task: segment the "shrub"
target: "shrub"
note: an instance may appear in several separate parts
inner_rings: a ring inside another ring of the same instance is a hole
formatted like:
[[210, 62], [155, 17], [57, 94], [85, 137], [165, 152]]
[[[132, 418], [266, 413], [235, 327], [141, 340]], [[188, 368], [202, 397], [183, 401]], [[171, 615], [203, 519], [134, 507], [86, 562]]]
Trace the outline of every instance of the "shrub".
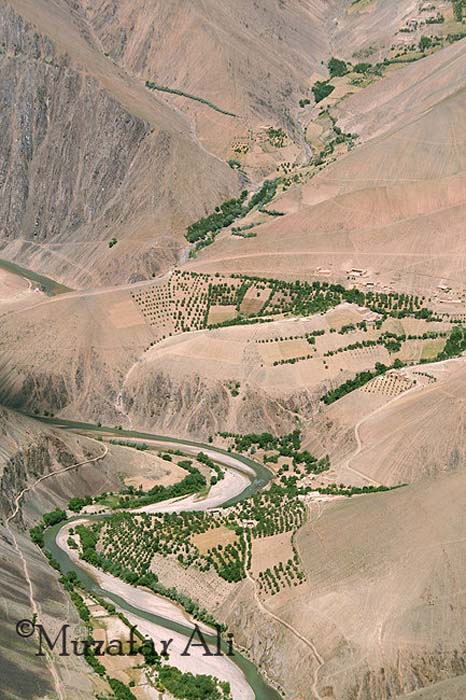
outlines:
[[433, 42], [431, 38], [427, 36], [422, 36], [419, 42], [419, 49], [424, 52], [427, 49], [431, 47]]
[[317, 81], [312, 88], [312, 91], [314, 95], [316, 103], [320, 102], [327, 97], [333, 92], [335, 88], [327, 82]]
[[74, 512], [80, 512], [84, 506], [92, 504], [92, 497], [85, 497], [81, 498], [79, 497], [75, 497], [70, 500], [68, 504], [68, 508]]
[[66, 513], [63, 509], [56, 508], [55, 510], [48, 513], [45, 513], [43, 517], [43, 521], [46, 527], [50, 527], [59, 523], [67, 519]]
[[168, 691], [176, 698], [187, 700], [220, 700], [220, 694], [217, 687], [217, 682], [212, 676], [202, 675], [195, 675], [189, 672], [184, 673], [175, 667], [169, 666], [163, 666], [159, 673], [159, 680]]
[[364, 62], [360, 62], [362, 63], [359, 63], [354, 66], [354, 70], [355, 72], [360, 74], [364, 74], [368, 72], [372, 66], [372, 64]]
[[117, 679], [113, 678], [108, 678], [109, 684], [115, 696], [116, 700], [136, 700], [136, 697], [129, 688], [129, 687]]
[[347, 73], [347, 66], [346, 62], [333, 57], [328, 61], [328, 67], [331, 77], [341, 77]]

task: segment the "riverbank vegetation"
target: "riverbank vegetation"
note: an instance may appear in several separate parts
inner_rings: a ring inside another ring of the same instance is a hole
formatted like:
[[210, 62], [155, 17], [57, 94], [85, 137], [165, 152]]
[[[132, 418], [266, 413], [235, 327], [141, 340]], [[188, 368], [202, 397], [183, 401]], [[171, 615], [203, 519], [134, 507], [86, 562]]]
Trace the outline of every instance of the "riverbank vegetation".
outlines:
[[[194, 465], [192, 460], [183, 459], [178, 461], [176, 465], [189, 473], [182, 480], [168, 486], [156, 485], [146, 492], [140, 487], [129, 486], [122, 489], [117, 493], [107, 492], [96, 496], [76, 497], [69, 500], [68, 507], [72, 512], [79, 513], [85, 507], [89, 505], [97, 505], [114, 510], [131, 509], [145, 506], [202, 492], [224, 478], [223, 470], [204, 453], [200, 452], [197, 457], [197, 461], [210, 469], [213, 473], [208, 481], [198, 468]], [[140, 449], [148, 449], [147, 444], [128, 441], [111, 440], [111, 444], [122, 444]], [[160, 456], [167, 461], [173, 461], [173, 456], [167, 452]]]
[[[248, 192], [244, 189], [238, 198], [229, 199], [216, 207], [214, 212], [189, 225], [185, 234], [187, 241], [196, 245], [190, 250], [190, 256], [194, 257], [198, 251], [204, 247], [213, 243], [219, 232], [245, 216], [256, 207], [261, 209], [272, 200], [276, 193], [278, 180], [265, 180], [260, 189], [252, 195], [247, 203]], [[238, 226], [236, 232], [238, 233]]]
[[[166, 690], [176, 698], [187, 700], [232, 700], [230, 684], [210, 675], [196, 675], [190, 672], [184, 673], [167, 662], [162, 655], [157, 653], [153, 644], [149, 644], [138, 628], [131, 624], [123, 613], [117, 611], [114, 605], [87, 590], [74, 571], [64, 573], [59, 564], [46, 550], [44, 552], [53, 568], [60, 573], [59, 582], [69, 596], [85, 628], [85, 637], [82, 641], [82, 655], [92, 670], [106, 682], [113, 693], [114, 700], [137, 700], [131, 689], [133, 682], [126, 683], [112, 676], [105, 665], [105, 655], [97, 656], [95, 652], [94, 623], [91, 611], [86, 600], [91, 599], [103, 608], [108, 615], [118, 618], [129, 630], [133, 629], [136, 639], [141, 643], [136, 647], [134, 669], [142, 672], [150, 685], [162, 692]], [[96, 543], [95, 531], [78, 525], [73, 533], [78, 535], [86, 550], [86, 557], [93, 559], [92, 551]], [[63, 511], [57, 509], [44, 515], [41, 521], [42, 535], [46, 529], [63, 521]], [[33, 538], [42, 549], [44, 546], [43, 536], [40, 542]], [[213, 618], [206, 617], [212, 622]]]

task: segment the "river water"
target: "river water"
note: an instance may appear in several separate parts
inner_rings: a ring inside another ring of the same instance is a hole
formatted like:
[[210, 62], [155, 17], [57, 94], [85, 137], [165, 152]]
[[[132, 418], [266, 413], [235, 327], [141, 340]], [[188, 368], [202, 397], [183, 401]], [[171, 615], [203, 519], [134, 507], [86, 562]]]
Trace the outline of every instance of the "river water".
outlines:
[[66, 293], [72, 291], [71, 289], [47, 277], [9, 261], [0, 258], [0, 268], [4, 269], [9, 272], [25, 278], [39, 284], [44, 289], [48, 296], [54, 296], [58, 294]]
[[[67, 553], [57, 545], [57, 536], [64, 523], [61, 523], [45, 532], [45, 547], [59, 563], [63, 572], [75, 572], [85, 588], [91, 592], [110, 600], [120, 608], [139, 617], [163, 627], [168, 630], [179, 633], [189, 638], [192, 634], [194, 628], [134, 606], [121, 597], [100, 587], [96, 580], [69, 557]], [[271, 473], [261, 465], [245, 457], [216, 448], [198, 443], [133, 431], [115, 431], [87, 424], [57, 419], [51, 422], [71, 428], [86, 430], [93, 430], [101, 432], [114, 432], [122, 437], [133, 437], [187, 445], [192, 446], [197, 446], [199, 450], [206, 449], [237, 459], [253, 469], [255, 476], [249, 485], [240, 495], [235, 497], [234, 502], [250, 497], [267, 483], [271, 477]], [[253, 663], [235, 651], [235, 655], [231, 659], [241, 670], [254, 693], [255, 700], [282, 700], [280, 694], [266, 683]], [[216, 644], [216, 636], [205, 634], [205, 638], [209, 643]], [[232, 501], [226, 501], [225, 505], [230, 505]], [[106, 516], [91, 516], [95, 518]], [[222, 648], [226, 652], [226, 645]], [[89, 515], [85, 519], [91, 519]]]

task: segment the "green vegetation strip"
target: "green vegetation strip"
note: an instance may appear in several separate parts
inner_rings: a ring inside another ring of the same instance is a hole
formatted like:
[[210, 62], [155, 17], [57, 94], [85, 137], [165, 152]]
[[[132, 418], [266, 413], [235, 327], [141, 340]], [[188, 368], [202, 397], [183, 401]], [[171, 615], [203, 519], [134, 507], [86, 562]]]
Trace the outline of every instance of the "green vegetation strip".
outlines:
[[[53, 567], [65, 573], [74, 572], [84, 590], [90, 593], [112, 601], [116, 605], [126, 611], [150, 622], [181, 634], [186, 637], [191, 637], [193, 628], [136, 607], [127, 602], [124, 598], [100, 588], [91, 576], [74, 563], [62, 549], [58, 547], [56, 540], [59, 531], [63, 525], [62, 521], [46, 529], [44, 536], [44, 553]], [[255, 700], [281, 700], [281, 695], [265, 683], [252, 662], [237, 652], [232, 659], [241, 670], [254, 692]], [[209, 634], [203, 635], [209, 645], [217, 645], [217, 637]], [[173, 589], [165, 590], [165, 595], [172, 596], [172, 600], [180, 602], [177, 592]], [[228, 650], [223, 641], [221, 647], [225, 654]], [[98, 521], [100, 516], [93, 516], [93, 520]], [[191, 601], [194, 606], [197, 605]]]
[[[240, 451], [252, 454], [262, 449], [264, 462], [277, 463], [279, 459], [288, 459], [278, 469], [279, 483], [273, 483], [269, 490], [257, 493], [229, 508], [217, 509], [211, 512], [147, 513], [120, 512], [108, 515], [87, 525], [80, 524], [70, 532], [69, 546], [80, 551], [84, 561], [123, 580], [130, 585], [146, 587], [179, 603], [194, 617], [209, 624], [216, 623], [211, 615], [184, 595], [161, 585], [156, 574], [151, 568], [155, 554], [170, 559], [186, 570], [194, 566], [201, 573], [213, 569], [219, 577], [230, 583], [238, 582], [245, 578], [250, 562], [252, 540], [288, 532], [295, 532], [305, 523], [306, 507], [299, 497], [317, 488], [300, 484], [300, 480], [310, 474], [317, 475], [331, 467], [328, 455], [318, 459], [302, 448], [300, 431], [294, 431], [278, 438], [269, 433], [243, 435], [226, 433], [218, 434]], [[298, 586], [306, 579], [297, 556], [285, 564], [263, 572], [259, 587], [274, 594], [284, 586]], [[362, 488], [332, 484], [321, 492], [345, 496], [389, 490], [387, 486]], [[66, 517], [65, 511], [55, 511], [45, 516], [42, 528]], [[42, 531], [34, 529], [30, 534], [37, 543], [41, 545]], [[210, 531], [208, 550], [199, 547], [199, 542]], [[212, 463], [207, 455], [200, 453], [197, 459], [210, 467]], [[74, 536], [79, 536], [79, 546], [75, 540]]]
[[[306, 507], [297, 496], [307, 493], [311, 488], [297, 485], [298, 479], [305, 474], [318, 474], [330, 467], [328, 455], [318, 460], [301, 447], [301, 433], [296, 431], [277, 438], [270, 433], [244, 435], [225, 433], [221, 434], [225, 440], [231, 440], [236, 450], [252, 454], [259, 449], [265, 451], [264, 462], [277, 462], [279, 458], [291, 458], [294, 476], [286, 475], [291, 465], [283, 464], [280, 468], [281, 484], [273, 484], [267, 492], [254, 492], [250, 498], [245, 496], [230, 508], [215, 512], [157, 513], [138, 513], [122, 512], [101, 516], [86, 516], [92, 523], [84, 525], [78, 521], [70, 530], [69, 547], [78, 548], [75, 537], [79, 538], [82, 559], [134, 586], [143, 586], [180, 604], [191, 616], [212, 626], [218, 624], [213, 616], [187, 596], [160, 583], [151, 566], [154, 554], [176, 558], [180, 566], [187, 568], [194, 565], [202, 572], [214, 567], [218, 576], [230, 582], [238, 582], [245, 578], [251, 563], [252, 540], [286, 532], [295, 533], [306, 520]], [[61, 582], [67, 590], [83, 621], [89, 624], [90, 612], [76, 588], [77, 584], [92, 595], [102, 595], [127, 611], [188, 636], [190, 632], [182, 625], [135, 608], [119, 597], [102, 589], [57, 546], [56, 537], [67, 518], [65, 510], [58, 508], [43, 516], [41, 522], [30, 530], [32, 540], [42, 548], [51, 565], [62, 573]], [[146, 665], [153, 665], [160, 685], [176, 697], [195, 700], [229, 700], [230, 688], [211, 676], [195, 676], [161, 663], [161, 659], [153, 654], [145, 655]], [[273, 595], [286, 586], [298, 586], [306, 580], [292, 538], [293, 556], [286, 562], [258, 573], [258, 588]], [[279, 700], [279, 694], [264, 683], [251, 663], [237, 654], [233, 659], [242, 670], [254, 691], [256, 700]], [[90, 653], [85, 658], [98, 674], [104, 676], [118, 699], [132, 700], [132, 692], [128, 686], [110, 677], [100, 662]], [[199, 549], [193, 537], [221, 527], [232, 534], [232, 539], [212, 544], [207, 551]], [[321, 492], [348, 496], [387, 490], [384, 486], [361, 488], [332, 484]], [[207, 454], [199, 452], [196, 459], [216, 472], [215, 478], [223, 478], [223, 472]], [[73, 498], [68, 505], [76, 510], [89, 500]], [[188, 461], [178, 463], [192, 475], [199, 472]], [[451, 345], [455, 352], [466, 340], [464, 334]], [[233, 456], [230, 445], [227, 451], [211, 447], [207, 449]], [[236, 459], [257, 466], [252, 460], [235, 454]], [[133, 436], [148, 438], [155, 436], [127, 431]], [[65, 421], [75, 427], [84, 425]], [[192, 441], [175, 441], [185, 445]], [[48, 419], [55, 424], [66, 423]], [[98, 430], [109, 430], [94, 426]]]
[[382, 375], [390, 369], [396, 369], [404, 366], [400, 360], [396, 360], [394, 364], [390, 367], [380, 363], [376, 363], [374, 371], [367, 370], [356, 374], [354, 378], [346, 381], [335, 389], [328, 392], [320, 399], [327, 405], [336, 401], [342, 397], [363, 386], [376, 377]]
[[214, 212], [188, 226], [185, 236], [188, 242], [197, 244], [190, 252], [190, 256], [194, 257], [199, 250], [213, 243], [216, 237], [221, 230], [229, 226], [237, 220], [245, 216], [256, 207], [262, 208], [272, 200], [275, 195], [278, 184], [278, 179], [273, 180], [266, 180], [257, 192], [253, 194], [248, 204], [244, 205], [248, 194], [247, 190], [243, 190], [238, 198], [233, 198], [224, 202], [216, 207]]
[[181, 446], [185, 445], [198, 448], [200, 451], [207, 450], [217, 453], [222, 456], [226, 456], [231, 457], [249, 467], [253, 470], [255, 475], [249, 485], [245, 488], [243, 492], [228, 501], [224, 507], [240, 501], [253, 495], [268, 484], [273, 476], [271, 471], [258, 462], [247, 457], [221, 448], [210, 445], [189, 440], [182, 440], [177, 438], [157, 435], [149, 433], [106, 427], [88, 423], [50, 417], [32, 416], [37, 420], [50, 424], [72, 429], [92, 432], [112, 434], [133, 438], [138, 438], [144, 440], [150, 440], [160, 443], [173, 443]]
[[[206, 479], [190, 460], [184, 459], [177, 462], [178, 467], [188, 472], [187, 476], [180, 481], [168, 486], [157, 484], [145, 493], [141, 486], [138, 490], [132, 485], [124, 488], [117, 494], [106, 492], [97, 496], [77, 497], [71, 498], [68, 504], [69, 510], [78, 513], [85, 507], [92, 504], [104, 506], [113, 510], [133, 509], [204, 492], [224, 478], [224, 474], [221, 468], [204, 453], [200, 452], [196, 457], [198, 462], [210, 468], [215, 473], [211, 476], [209, 486]], [[139, 451], [148, 449], [148, 445], [126, 441], [110, 440], [110, 444], [121, 444], [125, 446], [132, 446]], [[173, 462], [172, 453], [161, 454], [163, 460]], [[175, 454], [183, 455], [182, 451], [176, 450]]]
[[197, 96], [191, 94], [177, 89], [164, 86], [157, 85], [156, 83], [150, 81], [146, 81], [145, 84], [148, 89], [159, 91], [180, 96], [199, 102], [208, 106], [214, 110], [225, 115], [230, 116], [237, 118], [240, 116], [236, 114], [225, 110], [204, 98]]
[[[51, 566], [61, 574], [59, 580], [69, 595], [87, 629], [87, 644], [83, 643], [85, 659], [94, 671], [108, 682], [117, 700], [137, 700], [128, 685], [109, 676], [89, 644], [93, 642], [90, 611], [77, 589], [79, 588], [89, 594], [112, 615], [117, 615], [130, 629], [132, 625], [122, 613], [117, 613], [115, 606], [107, 602], [106, 598], [127, 611], [190, 638], [192, 630], [180, 624], [141, 610], [129, 604], [123, 599], [101, 588], [83, 571], [73, 565], [71, 561], [56, 544], [56, 537], [66, 518], [64, 511], [56, 510], [44, 515], [41, 525], [47, 528], [47, 549], [44, 541], [39, 543]], [[162, 663], [162, 657], [148, 644], [143, 644], [146, 640], [136, 627], [136, 636], [141, 642], [140, 652], [144, 657], [144, 665], [157, 672], [160, 688], [169, 690], [176, 698], [187, 700], [228, 700], [231, 696], [229, 684], [220, 682], [212, 676], [183, 673], [175, 667]], [[241, 657], [241, 662], [235, 659], [247, 678], [255, 680], [254, 666]], [[204, 638], [209, 644], [217, 645], [217, 638], [209, 634], [203, 634]], [[272, 695], [264, 695], [264, 700], [279, 700], [279, 696], [272, 691]], [[227, 646], [222, 642], [221, 648], [225, 652]]]

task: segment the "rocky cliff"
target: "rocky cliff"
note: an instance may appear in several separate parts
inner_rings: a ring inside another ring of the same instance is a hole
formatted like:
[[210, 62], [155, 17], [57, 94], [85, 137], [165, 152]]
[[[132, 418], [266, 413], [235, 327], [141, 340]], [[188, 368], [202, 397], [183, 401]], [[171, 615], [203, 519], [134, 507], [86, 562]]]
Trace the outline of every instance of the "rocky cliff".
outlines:
[[[6, 5], [0, 16], [0, 80], [2, 85], [0, 153], [5, 172], [1, 182], [0, 225], [0, 254], [77, 287], [147, 278], [179, 260], [184, 244], [183, 234], [186, 225], [228, 197], [238, 187], [237, 178], [228, 165], [209, 155], [197, 141], [187, 120], [149, 92], [139, 80], [130, 78], [97, 48], [88, 31], [65, 3], [13, 2]], [[116, 238], [119, 244], [109, 248], [110, 239]]]

